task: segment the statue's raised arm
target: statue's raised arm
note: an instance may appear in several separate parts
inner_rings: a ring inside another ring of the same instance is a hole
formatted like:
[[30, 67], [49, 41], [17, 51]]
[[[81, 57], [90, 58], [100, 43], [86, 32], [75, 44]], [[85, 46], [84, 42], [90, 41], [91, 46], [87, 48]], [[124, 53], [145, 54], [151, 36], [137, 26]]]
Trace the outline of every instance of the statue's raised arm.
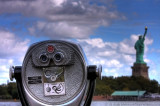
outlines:
[[147, 33], [147, 25], [145, 28], [144, 36], [143, 34], [143, 39], [144, 39]]

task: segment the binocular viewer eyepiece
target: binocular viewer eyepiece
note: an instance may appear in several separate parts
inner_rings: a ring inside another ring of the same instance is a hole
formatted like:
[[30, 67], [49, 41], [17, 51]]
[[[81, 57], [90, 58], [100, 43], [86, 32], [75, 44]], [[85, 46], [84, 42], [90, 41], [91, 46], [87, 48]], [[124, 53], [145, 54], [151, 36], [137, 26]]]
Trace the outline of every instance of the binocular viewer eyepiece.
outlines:
[[12, 66], [11, 65], [9, 75], [10, 73], [10, 78], [11, 82], [15, 77], [16, 81], [19, 95], [21, 102], [23, 106], [42, 106], [46, 105], [50, 106], [57, 105], [80, 106], [89, 106], [91, 103], [92, 98], [95, 86], [95, 80], [98, 76], [101, 79], [102, 66], [100, 64], [98, 67], [95, 65], [88, 65], [87, 62], [85, 55], [80, 45], [73, 43], [65, 41], [57, 40], [48, 40], [50, 41], [45, 41], [33, 44], [28, 50], [23, 61], [23, 62], [22, 66]]

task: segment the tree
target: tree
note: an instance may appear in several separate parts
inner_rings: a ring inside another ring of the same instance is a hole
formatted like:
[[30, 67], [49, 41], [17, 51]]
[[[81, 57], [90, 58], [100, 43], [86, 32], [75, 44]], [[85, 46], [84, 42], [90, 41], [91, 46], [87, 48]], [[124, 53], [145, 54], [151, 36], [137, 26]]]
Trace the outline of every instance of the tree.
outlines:
[[126, 76], [121, 76], [123, 77], [112, 78], [114, 77], [103, 77], [102, 80], [96, 79], [96, 86], [95, 93], [93, 94], [97, 95], [101, 95], [101, 94], [105, 95], [109, 95], [114, 91], [127, 91], [132, 90], [130, 91], [137, 90], [144, 90], [148, 92], [153, 93], [159, 92], [160, 94], [160, 86], [159, 86], [157, 81], [155, 80], [150, 80], [143, 77], [133, 77], [135, 76], [130, 77]]
[[110, 95], [114, 92], [113, 91], [109, 86], [105, 85], [101, 85], [96, 87], [94, 95]]
[[18, 98], [18, 93], [16, 85], [16, 83], [8, 83], [8, 88], [7, 89], [8, 93], [12, 96], [12, 99], [18, 99], [19, 97]]

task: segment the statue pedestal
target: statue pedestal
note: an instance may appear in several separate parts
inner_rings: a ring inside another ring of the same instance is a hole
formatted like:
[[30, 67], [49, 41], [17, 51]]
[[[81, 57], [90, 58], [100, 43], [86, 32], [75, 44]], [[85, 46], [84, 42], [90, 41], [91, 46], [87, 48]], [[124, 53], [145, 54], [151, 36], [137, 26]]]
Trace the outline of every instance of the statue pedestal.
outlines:
[[141, 76], [147, 79], [149, 79], [148, 72], [149, 66], [148, 68], [147, 64], [145, 64], [135, 63], [134, 66], [130, 67], [132, 68], [132, 76], [139, 77], [137, 76]]

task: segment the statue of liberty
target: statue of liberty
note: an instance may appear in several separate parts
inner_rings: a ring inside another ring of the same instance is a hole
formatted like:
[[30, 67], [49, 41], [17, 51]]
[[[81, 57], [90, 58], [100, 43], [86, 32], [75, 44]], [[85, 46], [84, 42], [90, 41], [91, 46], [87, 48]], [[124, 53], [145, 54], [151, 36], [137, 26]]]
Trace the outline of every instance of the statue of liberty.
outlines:
[[141, 36], [143, 35], [139, 36], [139, 38], [135, 44], [135, 46], [134, 46], [136, 50], [136, 62], [135, 63], [147, 64], [144, 62], [143, 56], [144, 54], [144, 42], [147, 31], [147, 27], [145, 27], [145, 31], [143, 36]]

